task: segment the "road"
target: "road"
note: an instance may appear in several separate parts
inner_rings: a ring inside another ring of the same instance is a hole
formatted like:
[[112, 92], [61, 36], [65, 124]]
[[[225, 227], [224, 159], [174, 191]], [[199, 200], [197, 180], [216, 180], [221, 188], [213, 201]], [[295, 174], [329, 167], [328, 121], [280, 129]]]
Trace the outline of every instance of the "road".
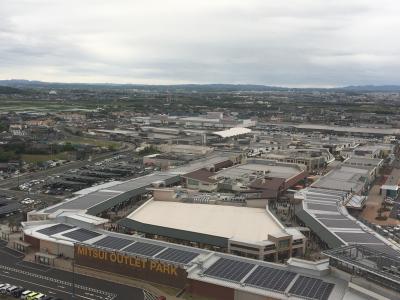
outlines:
[[61, 270], [51, 268], [46, 266], [28, 262], [22, 260], [23, 256], [21, 253], [5, 247], [2, 241], [0, 247], [0, 282], [4, 282], [15, 285], [21, 286], [28, 289], [64, 299], [95, 300], [144, 300], [143, 292], [141, 289], [119, 284], [82, 275], [76, 273], [73, 281], [73, 273]]
[[34, 179], [38, 180], [39, 179], [43, 179], [51, 175], [60, 174], [72, 169], [77, 169], [82, 167], [86, 165], [90, 165], [108, 158], [134, 150], [134, 145], [129, 144], [125, 144], [127, 148], [114, 152], [101, 154], [94, 156], [90, 163], [86, 160], [82, 161], [76, 161], [68, 163], [63, 165], [32, 173], [23, 174], [19, 176], [10, 178], [0, 181], [0, 188], [9, 189], [17, 186], [23, 183]]

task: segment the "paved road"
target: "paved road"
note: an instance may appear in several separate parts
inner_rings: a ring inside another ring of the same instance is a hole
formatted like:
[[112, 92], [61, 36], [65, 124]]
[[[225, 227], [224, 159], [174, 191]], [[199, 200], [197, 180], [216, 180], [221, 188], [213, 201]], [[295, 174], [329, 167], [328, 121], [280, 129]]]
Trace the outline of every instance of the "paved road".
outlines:
[[[5, 247], [3, 243], [0, 246], [0, 282], [6, 282], [11, 284], [20, 286], [49, 295], [58, 297], [62, 299], [72, 299], [73, 291], [74, 290], [75, 299], [83, 300], [143, 300], [144, 298], [142, 290], [132, 287], [77, 274], [75, 274], [75, 280], [73, 280], [73, 276], [72, 272], [63, 271], [32, 263], [23, 261], [20, 253]], [[73, 281], [75, 281], [75, 288], [73, 288]]]

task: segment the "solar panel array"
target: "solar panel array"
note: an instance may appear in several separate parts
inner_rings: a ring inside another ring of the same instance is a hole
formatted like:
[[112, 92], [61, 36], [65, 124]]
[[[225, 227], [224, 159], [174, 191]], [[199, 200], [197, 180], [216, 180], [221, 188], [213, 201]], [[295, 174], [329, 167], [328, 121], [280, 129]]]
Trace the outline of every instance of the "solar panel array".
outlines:
[[178, 263], [187, 264], [199, 255], [199, 253], [181, 250], [170, 248], [169, 248], [157, 255], [155, 258], [169, 261]]
[[114, 237], [110, 236], [107, 236], [99, 240], [92, 244], [94, 245], [111, 249], [118, 250], [119, 250], [127, 246], [133, 242], [133, 241], [121, 238]]
[[319, 279], [303, 276], [299, 276], [299, 277], [291, 288], [289, 292], [291, 294], [311, 299], [324, 300], [328, 299], [334, 287], [334, 284], [325, 282]]
[[141, 242], [137, 242], [125, 248], [123, 251], [134, 254], [136, 254], [151, 257], [167, 247], [151, 244]]
[[278, 291], [282, 292], [286, 290], [286, 289], [296, 276], [296, 273], [283, 270], [275, 269], [263, 266], [258, 266], [244, 282], [249, 285], [257, 287], [260, 287], [265, 289]]
[[49, 227], [36, 231], [42, 234], [48, 235], [48, 236], [63, 232], [68, 230], [74, 228], [74, 226], [72, 226], [64, 224], [57, 224], [50, 227]]
[[218, 259], [212, 266], [205, 271], [204, 274], [212, 277], [224, 279], [237, 282], [240, 282], [244, 277], [255, 265], [250, 263], [223, 258]]
[[97, 237], [101, 235], [102, 234], [85, 229], [82, 228], [63, 234], [63, 236], [73, 239], [77, 241], [81, 242]]

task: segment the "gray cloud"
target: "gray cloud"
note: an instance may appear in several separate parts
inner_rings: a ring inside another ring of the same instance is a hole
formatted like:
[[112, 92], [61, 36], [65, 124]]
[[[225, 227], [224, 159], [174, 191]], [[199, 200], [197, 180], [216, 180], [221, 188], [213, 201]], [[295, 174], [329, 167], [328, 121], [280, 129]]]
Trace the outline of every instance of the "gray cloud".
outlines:
[[334, 1], [318, 0], [283, 0], [279, 1], [261, 0], [238, 1], [234, 0], [134, 0], [84, 0], [57, 1], [53, 0], [1, 0], [0, 5], [0, 78], [21, 78], [56, 81], [83, 82], [176, 83], [252, 83], [297, 86], [332, 86], [354, 84], [400, 84], [398, 77], [400, 66], [400, 42], [397, 38], [400, 27], [400, 4], [395, 0], [338, 0]]

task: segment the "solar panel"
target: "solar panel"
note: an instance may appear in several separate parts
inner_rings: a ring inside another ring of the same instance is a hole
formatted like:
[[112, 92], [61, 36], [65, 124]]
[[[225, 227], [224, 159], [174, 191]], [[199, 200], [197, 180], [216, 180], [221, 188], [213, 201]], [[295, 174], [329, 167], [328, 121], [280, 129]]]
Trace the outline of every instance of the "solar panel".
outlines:
[[336, 220], [320, 219], [320, 223], [321, 222], [328, 227], [339, 228], [359, 228], [359, 225], [358, 225], [354, 222], [348, 219], [342, 220]]
[[353, 243], [370, 243], [383, 244], [381, 240], [377, 238], [373, 235], [369, 233], [363, 232], [335, 232], [335, 234], [339, 236], [341, 238], [346, 242]]
[[140, 242], [137, 242], [133, 244], [124, 249], [123, 251], [130, 253], [146, 256], [150, 257], [153, 256], [162, 250], [166, 248], [165, 247], [157, 245]]
[[119, 250], [123, 248], [132, 243], [133, 243], [133, 241], [121, 238], [107, 236], [93, 243], [93, 245], [99, 246], [111, 249]]
[[258, 266], [245, 281], [246, 284], [267, 289], [279, 291], [284, 292], [291, 282], [292, 282], [296, 275], [296, 273], [290, 272], [288, 271], [275, 269], [263, 266]]
[[329, 211], [336, 212], [338, 210], [336, 206], [332, 205], [319, 204], [307, 203], [307, 208], [314, 210]]
[[42, 234], [48, 235], [48, 236], [63, 232], [68, 230], [74, 228], [74, 226], [72, 226], [64, 224], [57, 224], [50, 227], [49, 227], [36, 231]]
[[81, 228], [64, 234], [62, 235], [64, 236], [75, 240], [81, 242], [100, 236], [101, 234], [85, 229]]
[[221, 258], [208, 268], [203, 274], [213, 277], [225, 279], [233, 281], [240, 282], [248, 273], [255, 265], [250, 263], [232, 260], [224, 258]]
[[187, 264], [199, 255], [199, 253], [192, 252], [181, 250], [169, 248], [167, 248], [167, 249], [156, 256], [155, 258], [169, 261], [178, 263]]
[[325, 282], [319, 279], [303, 276], [299, 276], [299, 277], [294, 284], [288, 293], [295, 295], [311, 299], [324, 300], [328, 299], [334, 287], [334, 284]]

